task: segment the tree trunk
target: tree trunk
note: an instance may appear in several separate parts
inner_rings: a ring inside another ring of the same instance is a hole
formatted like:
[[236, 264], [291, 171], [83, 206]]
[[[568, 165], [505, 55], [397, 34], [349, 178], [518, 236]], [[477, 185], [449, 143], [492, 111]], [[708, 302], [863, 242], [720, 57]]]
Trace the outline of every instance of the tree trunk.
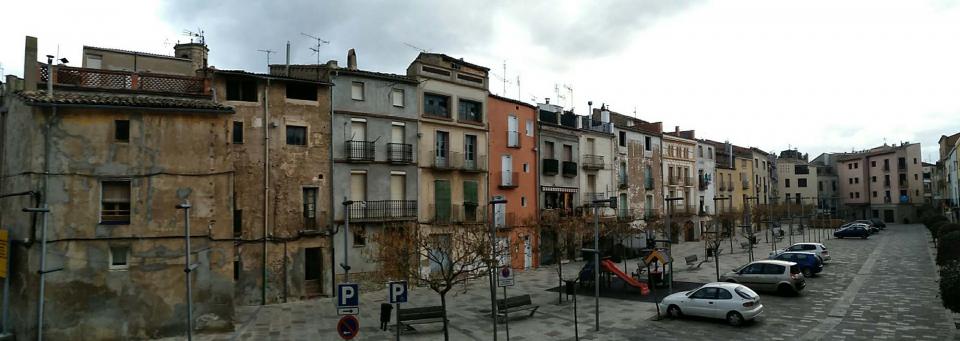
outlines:
[[443, 315], [442, 313], [443, 325], [443, 332], [445, 341], [449, 341], [449, 335], [447, 315], [446, 308], [446, 301], [445, 299], [446, 291], [440, 293], [441, 304]]
[[563, 287], [564, 283], [562, 275], [562, 260], [560, 259], [560, 255], [559, 248], [555, 246], [555, 261], [557, 262], [558, 270], [557, 268], [558, 277], [558, 281], [560, 290], [558, 290], [558, 305], [562, 304], [563, 292]]

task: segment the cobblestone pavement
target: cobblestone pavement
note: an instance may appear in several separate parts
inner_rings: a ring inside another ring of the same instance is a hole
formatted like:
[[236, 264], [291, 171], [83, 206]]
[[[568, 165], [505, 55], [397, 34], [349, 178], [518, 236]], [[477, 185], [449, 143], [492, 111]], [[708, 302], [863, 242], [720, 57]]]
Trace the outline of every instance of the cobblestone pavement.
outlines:
[[[832, 257], [821, 274], [807, 281], [807, 287], [800, 296], [794, 297], [760, 293], [766, 310], [758, 320], [740, 328], [728, 327], [722, 320], [687, 319], [657, 319], [656, 304], [607, 298], [600, 298], [601, 331], [594, 331], [594, 305], [592, 296], [579, 296], [577, 322], [581, 340], [716, 340], [720, 339], [807, 340], [952, 340], [957, 334], [952, 319], [939, 302], [936, 271], [931, 255], [928, 231], [920, 225], [891, 225], [886, 230], [868, 239], [826, 240], [827, 230], [820, 231], [821, 240], [829, 249]], [[198, 336], [202, 340], [339, 340], [334, 329], [337, 319], [332, 298], [321, 299], [260, 307], [238, 307], [236, 332], [230, 334]], [[573, 304], [567, 300], [558, 305], [558, 293], [545, 291], [558, 285], [555, 267], [545, 267], [517, 274], [517, 285], [509, 289], [509, 294], [529, 294], [540, 307], [534, 317], [512, 319], [509, 324], [511, 340], [574, 340]], [[486, 280], [478, 280], [450, 293], [448, 297], [451, 340], [490, 340], [492, 326], [489, 317], [489, 289]], [[393, 338], [392, 334], [378, 329], [379, 305], [386, 300], [386, 289], [361, 288], [361, 328], [357, 340], [383, 340]], [[703, 258], [703, 242], [684, 242], [674, 247], [676, 281], [709, 282], [716, 278], [714, 262], [706, 262], [698, 269], [690, 269], [682, 262], [683, 256], [696, 254]], [[720, 272], [727, 271], [746, 262], [749, 255], [735, 242], [733, 254], [728, 243], [720, 257]], [[438, 305], [440, 300], [430, 289], [416, 288], [410, 292], [408, 307]], [[403, 340], [435, 340], [443, 338], [440, 324], [418, 326], [416, 332], [402, 335]], [[764, 258], [773, 247], [762, 239], [753, 252], [756, 259]], [[807, 237], [795, 236], [793, 242], [817, 240], [817, 231], [808, 230]], [[564, 265], [566, 273], [571, 275], [583, 265], [582, 261]], [[503, 324], [499, 326], [500, 339], [505, 339]], [[778, 243], [777, 248], [789, 244], [789, 238]], [[632, 269], [637, 266], [629, 260], [627, 267]]]

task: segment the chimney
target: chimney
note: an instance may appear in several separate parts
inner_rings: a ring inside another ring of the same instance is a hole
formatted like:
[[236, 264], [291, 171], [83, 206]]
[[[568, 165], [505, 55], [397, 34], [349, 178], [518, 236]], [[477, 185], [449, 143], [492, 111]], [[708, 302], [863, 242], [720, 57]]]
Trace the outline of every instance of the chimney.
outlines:
[[550, 98], [545, 98], [545, 104], [550, 104]]
[[338, 67], [338, 62], [335, 60], [329, 60], [326, 64], [327, 67], [331, 69], [337, 69]]
[[287, 41], [286, 46], [286, 59], [285, 63], [284, 76], [289, 77], [290, 57], [290, 41]]
[[209, 49], [203, 43], [184, 43], [174, 45], [175, 57], [187, 59], [191, 60], [194, 71], [208, 68], [207, 67], [207, 61]]
[[679, 126], [675, 126], [675, 135], [676, 133], [679, 137], [679, 133], [680, 131]]
[[609, 123], [610, 121], [610, 112], [605, 106], [601, 112], [600, 119], [602, 123]]
[[355, 50], [351, 48], [348, 52], [347, 61], [347, 68], [350, 70], [357, 70], [357, 59], [356, 55]]
[[23, 71], [24, 73], [24, 91], [32, 91], [37, 90], [37, 84], [39, 80], [39, 73], [37, 55], [37, 37], [26, 36], [25, 40], [24, 63]]

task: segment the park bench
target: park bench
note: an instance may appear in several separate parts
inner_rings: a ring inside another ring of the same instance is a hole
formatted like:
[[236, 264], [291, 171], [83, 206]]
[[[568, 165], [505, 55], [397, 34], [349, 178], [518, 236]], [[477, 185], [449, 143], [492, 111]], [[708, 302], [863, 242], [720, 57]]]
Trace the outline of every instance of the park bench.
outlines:
[[497, 321], [502, 323], [507, 314], [524, 311], [530, 311], [528, 316], [533, 316], [539, 307], [539, 305], [533, 305], [530, 295], [521, 295], [497, 300]]
[[698, 256], [696, 255], [685, 256], [684, 259], [685, 261], [687, 266], [691, 268], [700, 268], [700, 267], [706, 260], [698, 262]]
[[743, 241], [745, 242], [740, 242], [740, 245], [741, 249], [746, 249], [750, 247], [751, 243], [748, 241]]
[[442, 323], [444, 320], [444, 315], [442, 306], [423, 306], [425, 307], [405, 308], [399, 309], [398, 324], [406, 330], [415, 330], [410, 325], [436, 323]]

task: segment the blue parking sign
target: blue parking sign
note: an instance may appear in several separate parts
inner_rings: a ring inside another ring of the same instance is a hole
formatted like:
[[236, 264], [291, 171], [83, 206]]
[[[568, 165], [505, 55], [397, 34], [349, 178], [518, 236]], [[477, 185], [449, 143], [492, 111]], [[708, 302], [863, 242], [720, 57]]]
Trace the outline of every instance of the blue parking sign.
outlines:
[[390, 282], [388, 286], [388, 293], [389, 303], [394, 304], [407, 302], [407, 281], [398, 281], [396, 282]]
[[359, 306], [359, 293], [358, 284], [354, 283], [340, 283], [337, 287], [337, 308], [355, 308]]

